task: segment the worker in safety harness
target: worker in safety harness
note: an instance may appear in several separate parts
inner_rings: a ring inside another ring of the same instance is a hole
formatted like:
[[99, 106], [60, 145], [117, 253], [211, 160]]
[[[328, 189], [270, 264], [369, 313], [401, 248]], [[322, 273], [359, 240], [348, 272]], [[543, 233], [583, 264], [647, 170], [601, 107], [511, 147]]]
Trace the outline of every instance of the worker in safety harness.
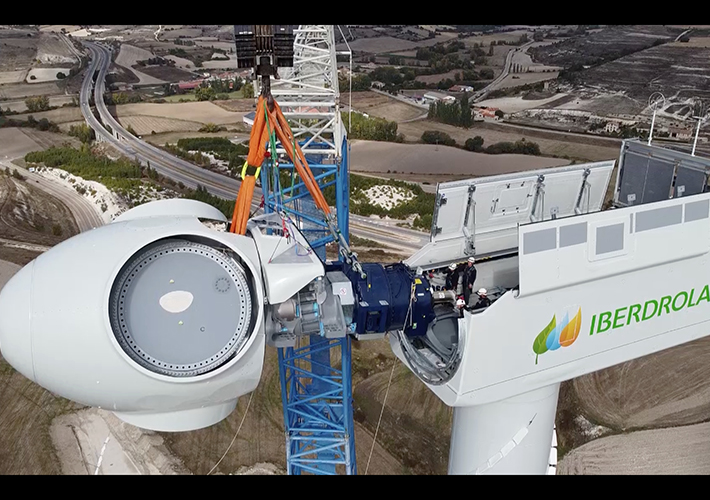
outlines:
[[455, 263], [451, 263], [446, 273], [445, 278], [445, 290], [452, 290], [455, 292], [457, 291], [459, 279], [459, 272]]
[[481, 288], [475, 296], [477, 302], [473, 305], [472, 310], [482, 309], [490, 306], [491, 302], [487, 295], [487, 291], [485, 288]]
[[474, 265], [475, 261], [475, 257], [469, 257], [467, 265], [463, 272], [463, 289], [464, 299], [467, 305], [470, 305], [470, 297], [473, 292], [473, 288], [477, 275], [477, 271]]
[[466, 304], [463, 298], [459, 297], [456, 302], [456, 309], [458, 310], [460, 318], [461, 317], [463, 317]]

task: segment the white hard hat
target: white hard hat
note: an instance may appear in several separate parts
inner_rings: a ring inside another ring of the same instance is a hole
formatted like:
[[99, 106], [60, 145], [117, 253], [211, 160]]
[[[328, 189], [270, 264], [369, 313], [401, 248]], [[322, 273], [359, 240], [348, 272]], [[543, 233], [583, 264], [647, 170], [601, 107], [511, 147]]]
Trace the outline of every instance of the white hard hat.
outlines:
[[461, 307], [465, 306], [465, 301], [462, 299], [458, 299], [456, 302], [456, 306], [460, 308]]
[[487, 294], [487, 290], [485, 288], [481, 288], [478, 292], [479, 295], [485, 295]]
[[473, 257], [469, 257], [468, 260], [468, 262], [473, 263], [475, 263], [475, 258]]
[[450, 264], [449, 269], [451, 270], [455, 270], [457, 266], [455, 265], [457, 264], [454, 263]]

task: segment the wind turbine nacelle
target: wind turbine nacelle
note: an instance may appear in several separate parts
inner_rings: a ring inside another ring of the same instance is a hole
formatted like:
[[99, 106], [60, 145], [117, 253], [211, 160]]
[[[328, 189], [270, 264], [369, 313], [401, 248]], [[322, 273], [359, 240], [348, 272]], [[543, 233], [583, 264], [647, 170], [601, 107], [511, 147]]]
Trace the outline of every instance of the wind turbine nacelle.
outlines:
[[147, 429], [163, 431], [184, 431], [207, 427], [221, 421], [233, 411], [239, 397], [253, 391], [258, 385], [263, 365], [265, 344], [264, 325], [264, 291], [258, 250], [252, 238], [209, 228], [202, 220], [227, 221], [217, 209], [197, 201], [176, 199], [154, 202], [134, 208], [107, 225], [70, 238], [41, 255], [18, 272], [0, 292], [0, 347], [3, 357], [20, 373], [53, 393], [85, 405], [112, 411], [125, 422]]

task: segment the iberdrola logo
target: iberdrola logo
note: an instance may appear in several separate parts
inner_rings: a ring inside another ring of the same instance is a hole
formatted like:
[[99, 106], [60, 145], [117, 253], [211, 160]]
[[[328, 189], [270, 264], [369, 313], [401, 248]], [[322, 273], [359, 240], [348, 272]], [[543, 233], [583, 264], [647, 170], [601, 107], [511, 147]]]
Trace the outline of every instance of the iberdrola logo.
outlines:
[[558, 324], [554, 314], [550, 323], [538, 335], [535, 339], [533, 345], [533, 350], [536, 354], [535, 364], [538, 364], [538, 357], [548, 351], [554, 351], [561, 347], [567, 347], [573, 344], [579, 335], [581, 327], [581, 308], [579, 308], [575, 316], [570, 321], [568, 312], [566, 313], [562, 322]]

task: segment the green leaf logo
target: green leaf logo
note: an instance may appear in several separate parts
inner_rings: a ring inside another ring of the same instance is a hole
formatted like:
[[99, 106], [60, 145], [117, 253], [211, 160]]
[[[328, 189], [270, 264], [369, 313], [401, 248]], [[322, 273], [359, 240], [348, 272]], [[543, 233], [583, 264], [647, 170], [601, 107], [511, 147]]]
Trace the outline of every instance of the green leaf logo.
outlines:
[[541, 331], [535, 339], [533, 345], [533, 350], [536, 354], [535, 364], [538, 364], [538, 359], [539, 355], [543, 354], [548, 351], [547, 342], [547, 338], [550, 333], [556, 328], [556, 316], [553, 315], [551, 322]]
[[576, 341], [580, 333], [582, 317], [580, 307], [573, 318], [569, 320], [569, 311], [567, 311], [559, 324], [554, 314], [550, 323], [538, 334], [533, 343], [533, 350], [536, 354], [535, 363], [537, 366], [539, 355], [543, 354], [549, 351], [554, 351], [562, 347], [568, 347]]

